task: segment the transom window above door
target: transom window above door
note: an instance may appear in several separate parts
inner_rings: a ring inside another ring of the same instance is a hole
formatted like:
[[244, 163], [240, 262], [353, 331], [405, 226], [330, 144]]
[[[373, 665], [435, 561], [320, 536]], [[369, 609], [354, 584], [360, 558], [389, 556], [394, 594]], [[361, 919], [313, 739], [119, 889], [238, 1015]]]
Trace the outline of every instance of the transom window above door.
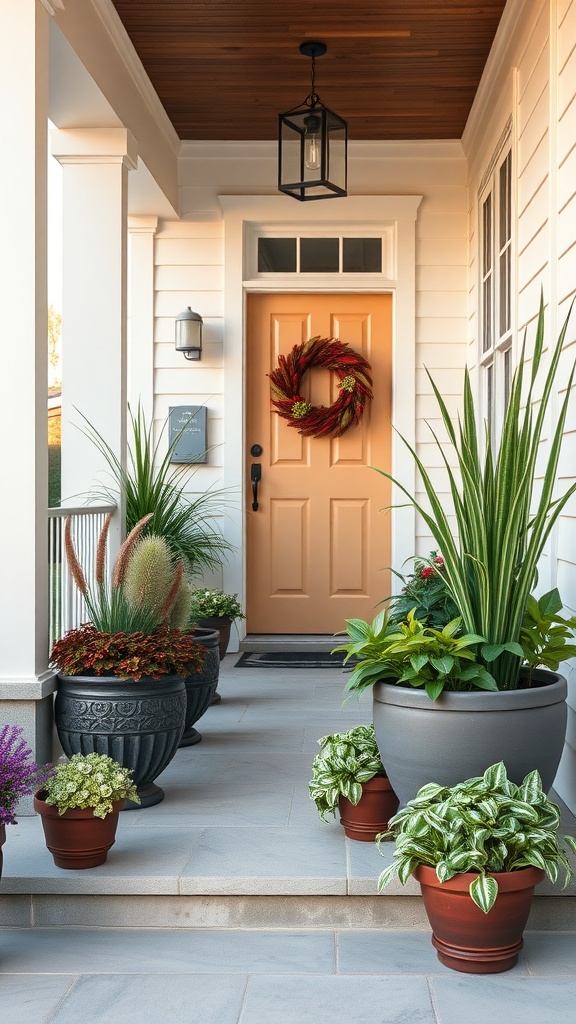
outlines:
[[258, 273], [280, 273], [284, 274], [313, 273], [323, 274], [374, 273], [382, 274], [382, 237], [269, 237], [259, 236], [258, 241]]

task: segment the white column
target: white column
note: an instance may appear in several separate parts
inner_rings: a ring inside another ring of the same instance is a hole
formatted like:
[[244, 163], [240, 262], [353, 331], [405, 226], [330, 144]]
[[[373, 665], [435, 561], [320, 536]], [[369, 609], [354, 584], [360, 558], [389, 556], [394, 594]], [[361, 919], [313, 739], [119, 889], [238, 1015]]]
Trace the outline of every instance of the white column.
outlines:
[[0, 352], [2, 395], [0, 403], [0, 673], [0, 722], [20, 724], [38, 760], [51, 758], [51, 713], [52, 673], [48, 672], [47, 493], [47, 275], [46, 270], [47, 176], [48, 13], [38, 0], [2, 0], [0, 7], [0, 77], [2, 152], [0, 163], [0, 195], [2, 199], [2, 230], [0, 234], [0, 306], [2, 313]]
[[151, 426], [153, 418], [154, 372], [154, 240], [159, 218], [152, 216], [130, 216], [128, 220], [129, 246], [128, 262], [129, 270], [128, 297], [128, 392], [131, 409], [134, 415], [140, 402], [147, 424]]
[[[111, 482], [105, 461], [96, 448], [78, 428], [86, 417], [110, 446], [121, 463], [125, 465], [127, 381], [127, 200], [128, 170], [136, 168], [137, 158], [135, 140], [125, 128], [55, 130], [52, 134], [52, 152], [63, 167], [63, 289], [62, 312], [62, 504], [83, 504], [85, 493]], [[124, 510], [120, 507], [110, 541], [112, 553], [118, 544], [124, 520]]]

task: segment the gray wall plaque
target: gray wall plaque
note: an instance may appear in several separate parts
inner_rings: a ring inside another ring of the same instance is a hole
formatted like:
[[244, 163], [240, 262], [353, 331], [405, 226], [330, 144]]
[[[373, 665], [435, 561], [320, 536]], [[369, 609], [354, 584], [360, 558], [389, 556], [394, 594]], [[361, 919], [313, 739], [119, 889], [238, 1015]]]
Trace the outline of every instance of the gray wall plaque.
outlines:
[[176, 442], [170, 458], [171, 463], [198, 464], [208, 463], [207, 449], [207, 407], [187, 406], [169, 407], [169, 444]]

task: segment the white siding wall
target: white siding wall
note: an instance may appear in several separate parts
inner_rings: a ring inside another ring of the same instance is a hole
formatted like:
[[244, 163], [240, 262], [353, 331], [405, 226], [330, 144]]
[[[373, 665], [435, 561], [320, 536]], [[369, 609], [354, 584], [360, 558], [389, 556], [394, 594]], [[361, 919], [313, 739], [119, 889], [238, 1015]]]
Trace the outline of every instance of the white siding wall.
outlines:
[[[520, 20], [505, 19], [463, 139], [470, 166], [469, 363], [476, 363], [478, 350], [477, 287], [477, 224], [479, 184], [508, 117], [513, 116], [512, 144], [515, 161], [516, 314], [517, 336], [521, 338], [526, 327], [530, 342], [542, 288], [547, 306], [547, 337], [555, 339], [576, 289], [576, 0], [537, 0], [530, 4], [510, 3], [508, 14], [514, 9]], [[567, 612], [576, 613], [576, 501], [572, 501], [563, 515], [542, 564], [541, 585], [546, 588], [558, 584]], [[569, 681], [569, 717], [568, 742], [556, 784], [562, 797], [576, 808], [576, 679], [571, 665], [565, 665]], [[576, 403], [571, 405], [560, 472], [562, 486], [574, 480], [576, 463]], [[564, 393], [569, 368], [576, 354], [576, 317], [571, 322], [555, 408]]]
[[[223, 346], [223, 233], [218, 194], [276, 193], [272, 183], [276, 170], [275, 146], [259, 143], [247, 145], [224, 143], [216, 146], [185, 144], [181, 168], [183, 221], [162, 223], [156, 241], [155, 416], [159, 426], [171, 404], [207, 402], [211, 443], [219, 444], [222, 438], [222, 393], [225, 365]], [[432, 467], [432, 475], [439, 488], [446, 488], [426, 420], [441, 433], [438, 414], [424, 368], [429, 368], [451, 408], [455, 409], [461, 392], [467, 333], [467, 230], [468, 205], [467, 170], [460, 143], [378, 144], [351, 145], [350, 169], [351, 191], [358, 195], [379, 194], [422, 194], [416, 229], [417, 294], [416, 299], [416, 437], [421, 458]], [[205, 318], [205, 352], [200, 363], [187, 363], [173, 348], [174, 317], [189, 304]], [[225, 453], [221, 447], [210, 454], [210, 467], [196, 469], [192, 487], [197, 490], [206, 481], [217, 484]], [[413, 550], [427, 554], [433, 543], [420, 524]], [[337, 222], [339, 202], [334, 201], [334, 215]], [[295, 204], [295, 216], [301, 214], [302, 206]], [[305, 204], [309, 213], [315, 204]]]

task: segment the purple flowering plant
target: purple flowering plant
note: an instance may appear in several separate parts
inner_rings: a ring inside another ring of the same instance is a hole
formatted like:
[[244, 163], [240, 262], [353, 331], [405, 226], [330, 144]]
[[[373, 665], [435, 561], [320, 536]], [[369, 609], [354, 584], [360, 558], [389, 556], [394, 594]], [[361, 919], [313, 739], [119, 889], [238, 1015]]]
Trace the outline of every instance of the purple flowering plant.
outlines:
[[30, 760], [32, 752], [21, 735], [23, 730], [15, 725], [4, 725], [0, 730], [0, 825], [16, 824], [15, 813], [16, 806], [20, 798], [35, 791], [45, 782], [52, 772], [51, 766], [40, 767], [34, 762]]

